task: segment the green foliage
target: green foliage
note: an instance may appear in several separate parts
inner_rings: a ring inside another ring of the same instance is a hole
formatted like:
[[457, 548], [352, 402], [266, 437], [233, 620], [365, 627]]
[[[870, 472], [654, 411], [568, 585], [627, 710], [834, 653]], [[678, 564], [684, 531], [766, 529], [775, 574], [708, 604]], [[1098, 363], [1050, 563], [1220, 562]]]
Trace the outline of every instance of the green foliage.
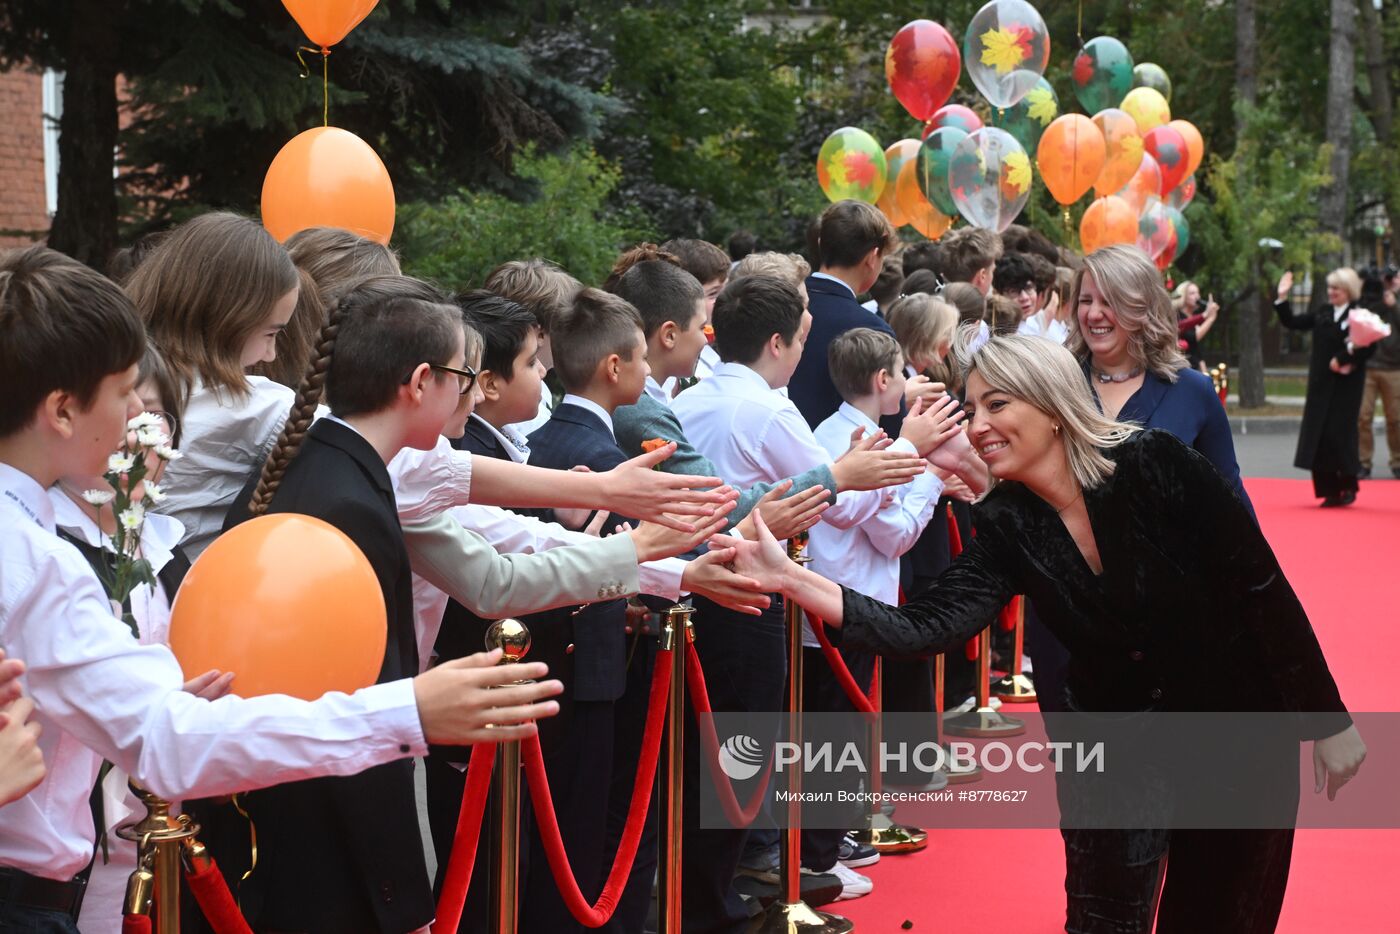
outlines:
[[479, 287], [494, 266], [511, 259], [542, 256], [559, 264], [586, 283], [599, 283], [605, 278], [621, 248], [648, 235], [633, 218], [610, 211], [606, 203], [620, 180], [620, 169], [581, 144], [563, 155], [542, 155], [528, 146], [516, 161], [517, 173], [537, 188], [534, 196], [521, 203], [490, 191], [462, 189], [442, 200], [401, 205], [394, 241], [405, 258], [405, 271], [457, 290]]

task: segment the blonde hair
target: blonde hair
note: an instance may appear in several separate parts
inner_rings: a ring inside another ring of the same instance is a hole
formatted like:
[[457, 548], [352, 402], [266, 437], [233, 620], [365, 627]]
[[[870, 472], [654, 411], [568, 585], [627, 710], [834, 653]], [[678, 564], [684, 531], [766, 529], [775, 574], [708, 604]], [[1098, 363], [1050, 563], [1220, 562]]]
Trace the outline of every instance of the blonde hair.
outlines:
[[1105, 304], [1115, 311], [1118, 325], [1128, 333], [1128, 355], [1147, 371], [1171, 383], [1176, 382], [1179, 371], [1190, 365], [1179, 349], [1176, 316], [1157, 269], [1145, 253], [1135, 246], [1121, 244], [1102, 248], [1084, 257], [1084, 267], [1075, 274], [1071, 299], [1075, 323], [1066, 346], [1080, 362], [1089, 360], [1090, 352], [1078, 325], [1077, 309], [1084, 278], [1091, 275]]
[[[939, 345], [946, 342], [951, 346], [959, 319], [958, 310], [938, 297], [923, 292], [900, 297], [886, 313], [886, 321], [894, 332], [908, 362], [912, 363], [915, 358], [924, 359], [936, 357]], [[947, 384], [952, 382], [953, 367], [944, 359], [935, 371], [925, 373], [930, 379]]]
[[796, 287], [803, 285], [811, 272], [810, 264], [800, 255], [774, 252], [752, 253], [740, 260], [731, 273], [730, 280], [757, 275], [765, 275], [784, 280]]
[[133, 272], [124, 287], [154, 340], [180, 381], [189, 388], [197, 378], [216, 392], [226, 392], [241, 401], [250, 392], [241, 361], [244, 346], [268, 317], [276, 302], [299, 285], [299, 275], [285, 249], [256, 221], [231, 213], [210, 213], [193, 219], [171, 232]]
[[971, 355], [966, 368], [965, 381], [975, 372], [992, 388], [1027, 403], [1059, 424], [1069, 466], [1081, 489], [1094, 490], [1113, 473], [1114, 464], [1102, 451], [1118, 445], [1140, 429], [1135, 425], [1110, 419], [1099, 411], [1077, 360], [1066, 348], [1041, 338], [1013, 334], [990, 339]]
[[486, 278], [484, 289], [515, 302], [534, 314], [544, 335], [550, 333], [557, 318], [571, 307], [575, 297], [583, 287], [579, 281], [555, 263], [545, 259], [509, 260], [495, 268]]
[[1339, 267], [1328, 274], [1326, 278], [1326, 285], [1342, 288], [1352, 302], [1359, 300], [1362, 289], [1362, 283], [1359, 275], [1352, 267]]
[[1186, 280], [1179, 284], [1171, 293], [1171, 302], [1173, 310], [1178, 312], [1182, 310], [1184, 306], [1186, 293], [1188, 288], [1196, 284], [1190, 280]]

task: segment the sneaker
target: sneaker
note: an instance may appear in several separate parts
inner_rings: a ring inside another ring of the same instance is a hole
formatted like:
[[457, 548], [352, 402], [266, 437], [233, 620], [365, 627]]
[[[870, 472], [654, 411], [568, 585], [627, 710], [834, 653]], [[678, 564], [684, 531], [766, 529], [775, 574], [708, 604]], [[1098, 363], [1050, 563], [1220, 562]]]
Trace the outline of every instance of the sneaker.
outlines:
[[869, 866], [879, 862], [882, 855], [872, 846], [858, 842], [848, 833], [843, 839], [839, 847], [838, 863], [850, 868], [859, 868]]
[[869, 894], [873, 891], [873, 882], [867, 877], [844, 865], [838, 860], [831, 869], [827, 870], [826, 874], [834, 875], [843, 884], [838, 900], [847, 900], [862, 897]]

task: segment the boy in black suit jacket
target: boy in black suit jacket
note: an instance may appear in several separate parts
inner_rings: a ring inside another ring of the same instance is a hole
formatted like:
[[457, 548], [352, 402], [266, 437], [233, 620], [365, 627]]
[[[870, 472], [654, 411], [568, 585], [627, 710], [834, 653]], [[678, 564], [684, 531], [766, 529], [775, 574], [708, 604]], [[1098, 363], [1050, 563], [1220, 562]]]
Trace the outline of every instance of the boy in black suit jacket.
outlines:
[[[321, 342], [315, 367], [298, 398], [298, 405], [247, 500], [233, 506], [226, 526], [264, 512], [297, 512], [325, 520], [346, 534], [367, 557], [380, 583], [386, 608], [387, 640], [379, 682], [410, 676], [418, 671], [410, 566], [386, 463], [404, 447], [431, 448], [476, 376], [466, 365], [468, 348], [460, 311], [427, 285], [405, 277], [384, 277], [363, 281], [338, 304], [330, 324], [337, 336]], [[417, 930], [433, 921], [435, 907], [417, 823], [412, 761], [401, 760], [348, 777], [289, 782], [250, 795], [248, 807], [259, 830], [259, 863], [243, 889], [244, 908], [255, 928], [307, 932], [379, 931], [391, 934]], [[310, 426], [324, 384], [332, 414]]]
[[[619, 739], [631, 747], [630, 732], [618, 733], [616, 704], [627, 687], [626, 601], [614, 599], [572, 611], [560, 610], [537, 615], [531, 629], [549, 640], [573, 631], [562, 671], [567, 690], [561, 702], [561, 721], [546, 735], [545, 759], [564, 844], [585, 898], [596, 900], [612, 862], [614, 848], [607, 846], [609, 796], [630, 792], [630, 775], [614, 783], [614, 774], [623, 763], [635, 763], [641, 748], [615, 748]], [[639, 313], [623, 299], [595, 289], [585, 289], [576, 296], [570, 310], [555, 320], [551, 336], [555, 371], [566, 392], [548, 421], [529, 436], [530, 462], [535, 466], [567, 470], [581, 465], [595, 472], [609, 470], [628, 459], [613, 437], [612, 414], [619, 406], [636, 404], [648, 377], [647, 346]], [[563, 903], [545, 859], [531, 860], [522, 897], [522, 931], [542, 932], [583, 931]], [[614, 516], [604, 523], [603, 534], [614, 532], [626, 519]], [[529, 846], [539, 845], [533, 834]]]

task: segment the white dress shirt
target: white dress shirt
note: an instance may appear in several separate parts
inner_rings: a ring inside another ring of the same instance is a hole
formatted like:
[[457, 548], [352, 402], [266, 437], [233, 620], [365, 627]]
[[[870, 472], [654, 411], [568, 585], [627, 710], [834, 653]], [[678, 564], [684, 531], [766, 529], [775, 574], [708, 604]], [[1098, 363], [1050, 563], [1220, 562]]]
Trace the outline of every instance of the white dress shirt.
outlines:
[[652, 376], [648, 374], [644, 386], [644, 391], [647, 395], [667, 408], [671, 407], [676, 381], [674, 377], [669, 377], [664, 385], [658, 384]]
[[273, 447], [289, 415], [296, 394], [291, 389], [261, 376], [248, 376], [249, 393], [242, 401], [195, 380], [183, 415], [180, 448], [183, 457], [168, 464], [162, 486], [169, 494], [157, 511], [177, 519], [185, 529], [184, 550], [193, 562], [221, 531], [226, 513], [255, 469], [259, 469]]
[[[120, 934], [122, 927], [122, 908], [128, 877], [137, 867], [137, 845], [116, 835], [115, 828], [144, 816], [146, 810], [129, 787], [127, 774], [120, 768], [112, 768], [102, 780], [103, 812], [107, 841], [106, 860], [100, 853], [89, 876], [78, 925], [85, 934]], [[171, 601], [163, 586], [158, 583], [154, 588], [142, 583], [130, 594], [131, 610], [139, 631], [138, 641], [143, 645], [162, 644], [168, 641]], [[103, 533], [92, 516], [92, 506], [80, 505], [56, 486], [48, 489], [57, 528], [93, 547], [116, 552], [111, 537]], [[168, 564], [184, 530], [176, 520], [156, 513], [146, 513], [141, 539], [141, 553], [157, 575]], [[179, 802], [172, 802], [172, 813], [179, 813]]]
[[405, 680], [370, 687], [350, 695], [331, 693], [312, 703], [278, 695], [244, 699], [230, 696], [210, 702], [182, 692], [182, 668], [166, 646], [139, 644], [115, 616], [95, 574], [78, 550], [56, 536], [53, 502], [32, 476], [0, 463], [0, 641], [9, 656], [27, 662], [21, 685], [37, 706], [34, 718], [42, 727], [39, 743], [48, 771], [44, 781], [30, 793], [0, 809], [0, 864], [52, 879], [69, 880], [86, 865], [93, 852], [94, 831], [88, 800], [103, 757], [166, 799], [220, 795], [323, 775], [349, 775], [426, 750], [411, 681]]
[[[742, 489], [762, 481], [774, 483], [834, 460], [817, 441], [802, 415], [788, 398], [771, 388], [763, 377], [749, 367], [736, 363], [724, 363], [707, 379], [677, 396], [671, 405], [692, 445], [709, 459], [726, 483]], [[883, 490], [842, 492], [822, 516], [823, 521], [841, 528], [851, 528], [879, 513], [884, 497]], [[911, 442], [898, 438], [890, 449], [918, 453]]]
[[602, 421], [612, 437], [616, 441], [611, 413], [597, 403], [584, 397], [567, 392], [561, 399], [561, 404], [571, 404], [592, 413]]
[[713, 374], [714, 370], [721, 365], [721, 360], [713, 345], [707, 344], [700, 353], [695, 372], [696, 377], [703, 380]]
[[513, 425], [507, 425], [499, 429], [474, 412], [469, 419], [482, 426], [498, 440], [512, 462], [517, 463], [527, 463], [530, 451], [527, 438], [519, 433]]
[[[930, 520], [944, 485], [935, 474], [927, 471], [909, 483], [885, 490], [892, 495], [890, 501], [872, 517], [851, 528], [843, 529], [821, 522], [811, 529], [808, 550], [812, 570], [832, 581], [889, 604], [898, 603], [901, 556], [913, 546]], [[849, 403], [843, 403], [840, 408], [814, 430], [815, 438], [833, 458], [847, 450], [853, 429], [861, 426], [869, 432], [877, 430], [879, 425]], [[804, 623], [804, 645], [815, 647], [819, 645], [809, 626]]]
[[431, 450], [403, 448], [385, 465], [396, 497], [396, 506], [401, 524], [427, 520], [455, 506], [470, 503], [472, 453], [455, 449], [447, 438], [440, 436]]

